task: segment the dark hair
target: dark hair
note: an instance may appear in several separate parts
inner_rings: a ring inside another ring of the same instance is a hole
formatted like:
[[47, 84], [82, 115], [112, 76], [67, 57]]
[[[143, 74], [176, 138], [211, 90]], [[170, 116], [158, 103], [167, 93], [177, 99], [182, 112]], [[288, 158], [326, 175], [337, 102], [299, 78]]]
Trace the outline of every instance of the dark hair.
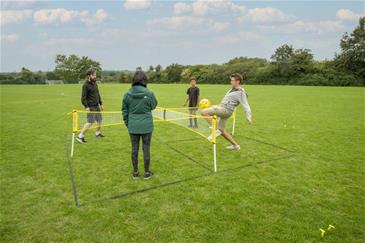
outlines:
[[193, 79], [194, 80], [197, 82], [197, 79], [195, 77], [191, 77], [190, 79], [190, 83]]
[[91, 68], [87, 70], [86, 74], [87, 76], [91, 76], [92, 74], [96, 73], [95, 69]]
[[234, 78], [237, 82], [237, 80], [240, 81], [240, 84], [244, 83], [242, 82], [246, 80], [246, 75], [244, 74], [242, 75], [238, 73], [233, 73], [235, 74], [231, 74], [230, 77], [230, 78]]
[[148, 79], [146, 75], [143, 71], [136, 71], [133, 77], [132, 82], [132, 86], [139, 85], [141, 85], [145, 87], [147, 86], [147, 83]]

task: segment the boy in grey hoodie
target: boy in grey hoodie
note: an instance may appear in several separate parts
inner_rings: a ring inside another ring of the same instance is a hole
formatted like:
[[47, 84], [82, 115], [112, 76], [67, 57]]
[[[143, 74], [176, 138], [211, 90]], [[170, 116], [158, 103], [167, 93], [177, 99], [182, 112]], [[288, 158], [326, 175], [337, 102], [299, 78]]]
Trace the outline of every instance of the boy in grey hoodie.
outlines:
[[241, 86], [243, 82], [244, 78], [239, 74], [232, 74], [230, 77], [232, 87], [226, 94], [219, 105], [210, 107], [206, 109], [202, 110], [201, 114], [204, 116], [211, 116], [215, 115], [219, 117], [218, 128], [216, 135], [217, 136], [221, 135], [232, 144], [226, 147], [227, 149], [232, 150], [240, 150], [240, 146], [233, 138], [229, 133], [225, 131], [226, 122], [233, 112], [236, 107], [241, 104], [245, 113], [248, 123], [252, 125], [252, 115], [250, 107], [248, 103], [247, 93], [245, 91]]

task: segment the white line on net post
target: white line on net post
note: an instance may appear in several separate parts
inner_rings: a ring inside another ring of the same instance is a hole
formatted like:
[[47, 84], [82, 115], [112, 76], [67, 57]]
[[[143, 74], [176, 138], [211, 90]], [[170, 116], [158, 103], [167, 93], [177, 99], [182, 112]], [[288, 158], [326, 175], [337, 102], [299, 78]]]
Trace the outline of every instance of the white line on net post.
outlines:
[[71, 157], [73, 157], [74, 151], [75, 138], [75, 134], [73, 131], [72, 135], [72, 139], [71, 150]]

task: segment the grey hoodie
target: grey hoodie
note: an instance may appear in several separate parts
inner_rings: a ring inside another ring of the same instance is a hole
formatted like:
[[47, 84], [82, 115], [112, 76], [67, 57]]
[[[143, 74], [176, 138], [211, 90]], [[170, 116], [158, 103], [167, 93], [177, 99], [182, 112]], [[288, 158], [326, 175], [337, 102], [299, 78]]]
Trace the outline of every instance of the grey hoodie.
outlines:
[[250, 119], [252, 115], [250, 107], [248, 102], [248, 98], [247, 94], [243, 88], [239, 88], [237, 89], [231, 88], [226, 94], [222, 100], [220, 104], [223, 107], [228, 111], [232, 113], [236, 107], [240, 104], [241, 104], [245, 113], [247, 119]]

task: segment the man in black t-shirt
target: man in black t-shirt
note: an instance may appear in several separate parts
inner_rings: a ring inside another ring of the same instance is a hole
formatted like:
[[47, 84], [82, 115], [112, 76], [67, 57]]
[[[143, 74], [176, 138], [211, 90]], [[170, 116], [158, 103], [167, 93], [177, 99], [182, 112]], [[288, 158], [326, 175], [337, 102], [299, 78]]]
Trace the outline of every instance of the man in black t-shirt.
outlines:
[[81, 100], [82, 104], [87, 112], [87, 121], [76, 138], [79, 143], [86, 143], [85, 134], [90, 128], [96, 122], [96, 130], [95, 135], [98, 139], [104, 137], [100, 130], [102, 122], [102, 116], [101, 112], [103, 108], [102, 102], [97, 83], [96, 82], [96, 71], [90, 68], [87, 72], [87, 79], [84, 84], [82, 90]]
[[[187, 97], [183, 105], [184, 107], [188, 102], [189, 110], [189, 114], [194, 115], [196, 115], [197, 107], [199, 103], [200, 99], [199, 100], [200, 91], [198, 87], [196, 85], [197, 81], [195, 78], [191, 78], [190, 81], [191, 87], [189, 87], [186, 93], [187, 95]], [[189, 121], [189, 127], [196, 128], [198, 127], [197, 120], [197, 118], [190, 118]], [[194, 120], [194, 125], [193, 123]]]

